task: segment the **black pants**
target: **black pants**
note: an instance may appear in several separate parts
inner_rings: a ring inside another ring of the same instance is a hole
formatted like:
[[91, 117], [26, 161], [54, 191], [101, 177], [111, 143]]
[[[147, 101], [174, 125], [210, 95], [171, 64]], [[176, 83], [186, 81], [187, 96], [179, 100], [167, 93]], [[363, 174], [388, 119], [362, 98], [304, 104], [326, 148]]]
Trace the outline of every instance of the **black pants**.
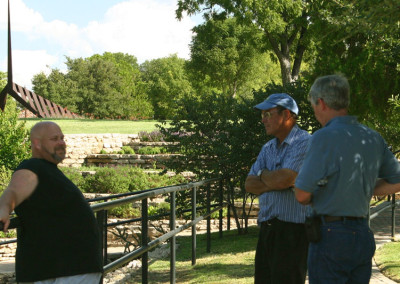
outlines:
[[307, 265], [308, 243], [305, 232], [304, 224], [299, 224], [281, 221], [276, 218], [262, 223], [260, 230], [255, 259], [255, 284], [304, 284], [306, 279]]

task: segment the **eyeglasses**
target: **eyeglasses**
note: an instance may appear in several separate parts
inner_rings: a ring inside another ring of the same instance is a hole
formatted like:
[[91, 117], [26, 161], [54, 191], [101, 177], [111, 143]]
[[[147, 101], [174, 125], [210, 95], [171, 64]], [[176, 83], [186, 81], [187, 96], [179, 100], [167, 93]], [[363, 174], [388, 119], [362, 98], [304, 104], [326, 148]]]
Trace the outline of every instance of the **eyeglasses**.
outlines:
[[266, 111], [262, 111], [261, 113], [261, 117], [262, 119], [266, 118], [269, 119], [271, 118], [273, 114], [278, 113], [278, 111], [269, 111], [271, 112]]

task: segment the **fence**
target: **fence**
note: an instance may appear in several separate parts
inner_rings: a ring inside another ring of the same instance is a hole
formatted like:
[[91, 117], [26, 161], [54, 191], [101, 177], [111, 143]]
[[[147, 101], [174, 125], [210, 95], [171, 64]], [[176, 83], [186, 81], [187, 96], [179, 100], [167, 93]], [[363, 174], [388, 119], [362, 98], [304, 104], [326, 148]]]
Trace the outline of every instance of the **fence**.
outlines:
[[[123, 197], [120, 195], [108, 197], [111, 198], [121, 197], [123, 198], [102, 203], [95, 204], [91, 206], [96, 215], [103, 242], [104, 274], [110, 272], [120, 267], [134, 259], [142, 257], [142, 283], [148, 283], [148, 251], [170, 239], [170, 283], [175, 283], [176, 241], [176, 235], [186, 229], [192, 227], [192, 264], [196, 264], [196, 224], [207, 218], [207, 252], [210, 252], [211, 242], [210, 215], [219, 210], [219, 236], [222, 237], [222, 209], [226, 204], [223, 203], [223, 187], [222, 180], [217, 179], [208, 180], [173, 186], [166, 187], [127, 194]], [[129, 222], [137, 221], [139, 219], [134, 219], [122, 222], [107, 224], [107, 211], [115, 207], [135, 202], [140, 200], [142, 203], [141, 209], [142, 215], [140, 219], [142, 236], [140, 248], [137, 249], [110, 263], [106, 263], [107, 257], [107, 228]], [[170, 194], [170, 231], [160, 237], [149, 242], [147, 235], [149, 218], [148, 213], [148, 199], [156, 196]], [[191, 205], [192, 221], [182, 226], [176, 228], [176, 191], [191, 190]], [[198, 188], [206, 185], [206, 214], [197, 217], [197, 204], [196, 195]], [[219, 184], [218, 193], [219, 199], [218, 204], [211, 204], [211, 185], [217, 181]], [[101, 199], [94, 199], [93, 201], [98, 201]]]

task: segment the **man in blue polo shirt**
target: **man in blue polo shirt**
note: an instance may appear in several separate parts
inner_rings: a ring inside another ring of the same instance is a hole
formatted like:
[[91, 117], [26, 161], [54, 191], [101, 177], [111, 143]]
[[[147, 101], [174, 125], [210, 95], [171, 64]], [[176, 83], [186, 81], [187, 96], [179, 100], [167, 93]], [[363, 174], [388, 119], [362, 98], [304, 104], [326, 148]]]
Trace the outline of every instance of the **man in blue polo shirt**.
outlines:
[[305, 234], [304, 225], [307, 208], [296, 201], [293, 189], [295, 179], [302, 163], [310, 136], [308, 132], [299, 128], [296, 123], [298, 108], [294, 99], [287, 94], [272, 94], [263, 102], [254, 107], [261, 111], [262, 121], [265, 127], [266, 133], [275, 137], [263, 146], [247, 177], [245, 186], [247, 192], [259, 195], [259, 203], [260, 209], [258, 217], [258, 222], [260, 229], [255, 261], [255, 283], [279, 283], [291, 284], [304, 283], [306, 278], [308, 242]]
[[348, 116], [348, 110], [350, 99], [350, 91], [347, 79], [339, 75], [329, 75], [317, 79], [312, 86], [309, 94], [309, 98], [316, 117], [323, 127], [312, 135], [305, 159], [295, 183], [296, 199], [303, 204], [311, 204], [315, 215], [319, 236], [315, 241], [310, 243], [308, 259], [309, 283], [313, 284], [318, 283], [369, 283], [371, 275], [371, 263], [375, 248], [375, 243], [373, 235], [368, 225], [369, 206], [372, 195], [384, 195], [400, 191], [400, 164], [390, 151], [383, 138], [375, 131], [357, 122], [356, 117]]

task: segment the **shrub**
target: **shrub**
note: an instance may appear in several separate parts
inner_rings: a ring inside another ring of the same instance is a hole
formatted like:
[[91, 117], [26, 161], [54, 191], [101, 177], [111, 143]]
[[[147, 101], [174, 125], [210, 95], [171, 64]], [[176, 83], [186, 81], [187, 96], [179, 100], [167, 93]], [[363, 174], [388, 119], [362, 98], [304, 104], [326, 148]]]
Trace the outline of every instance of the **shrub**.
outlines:
[[122, 154], [135, 154], [135, 152], [133, 148], [129, 146], [123, 146], [119, 152], [117, 153]]
[[12, 173], [12, 171], [4, 166], [0, 166], [0, 193], [2, 193], [8, 185], [11, 179]]
[[126, 167], [118, 167], [114, 168], [104, 167], [97, 169], [95, 174], [86, 177], [83, 185], [81, 189], [85, 192], [92, 193], [106, 193], [115, 194], [129, 192], [130, 178], [125, 168]]
[[123, 218], [128, 219], [126, 218], [140, 217], [141, 215], [141, 213], [139, 209], [138, 208], [134, 208], [133, 209], [132, 204], [126, 204], [118, 207], [112, 208], [109, 212], [110, 215], [115, 217], [118, 218]]
[[4, 111], [0, 111], [0, 168], [3, 169], [3, 167], [9, 170], [14, 170], [22, 160], [26, 159], [30, 156], [30, 152], [29, 131], [25, 127], [25, 123], [18, 122], [18, 113], [16, 103], [13, 99], [9, 97]]
[[141, 141], [150, 142], [160, 142], [164, 141], [164, 136], [160, 131], [156, 130], [151, 132], [150, 133], [146, 131], [140, 131], [138, 135]]
[[147, 155], [149, 155], [162, 154], [167, 152], [167, 149], [164, 147], [157, 147], [145, 146], [147, 147], [143, 147], [139, 149], [138, 150], [138, 154]]
[[148, 214], [151, 218], [151, 216], [162, 215], [166, 214], [170, 212], [170, 203], [164, 202], [162, 202], [155, 206], [149, 206], [148, 210]]
[[158, 174], [148, 174], [141, 168], [125, 166], [120, 166], [116, 167], [102, 167], [95, 169], [96, 174], [85, 177], [83, 182], [80, 187], [83, 192], [94, 193], [105, 193], [114, 194], [130, 192], [166, 186], [181, 183], [185, 181], [184, 177], [180, 175], [170, 177], [170, 176]]

